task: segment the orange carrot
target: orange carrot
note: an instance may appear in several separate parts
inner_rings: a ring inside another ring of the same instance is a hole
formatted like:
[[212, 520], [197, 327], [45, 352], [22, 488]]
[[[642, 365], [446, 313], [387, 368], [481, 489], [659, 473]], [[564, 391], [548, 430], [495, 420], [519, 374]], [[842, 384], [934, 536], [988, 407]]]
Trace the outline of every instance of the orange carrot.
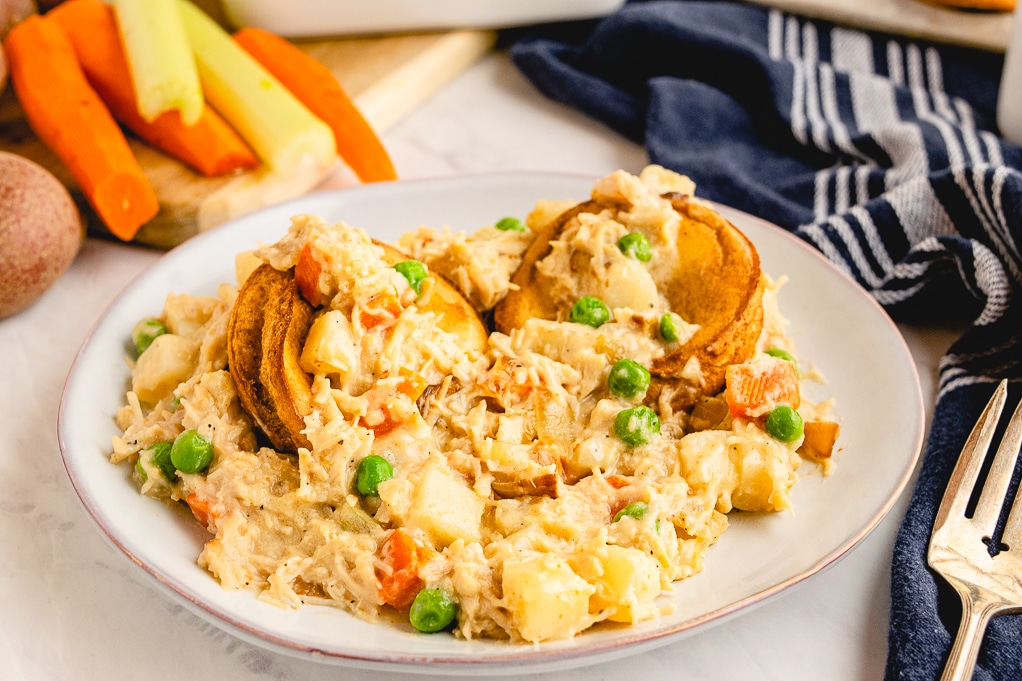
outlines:
[[319, 282], [322, 271], [322, 266], [316, 258], [314, 249], [311, 243], [307, 242], [301, 248], [295, 268], [294, 279], [301, 294], [313, 307], [318, 307], [325, 302], [319, 290]]
[[224, 510], [221, 504], [212, 500], [200, 498], [197, 493], [193, 491], [185, 497], [185, 501], [195, 518], [212, 533], [216, 533], [216, 522], [224, 515]]
[[167, 112], [150, 123], [140, 115], [126, 55], [119, 35], [113, 8], [99, 0], [75, 0], [60, 5], [46, 15], [63, 27], [74, 47], [78, 60], [87, 79], [109, 108], [116, 119], [144, 140], [209, 177], [257, 167], [260, 162], [237, 133], [209, 106], [205, 105], [198, 121], [190, 126], [184, 125], [178, 111]]
[[244, 28], [234, 34], [234, 40], [275, 77], [316, 116], [322, 120], [333, 130], [337, 146], [337, 152], [363, 182], [393, 180], [397, 178], [392, 162], [381, 141], [328, 68], [284, 39], [262, 29]]
[[727, 368], [725, 397], [732, 415], [739, 418], [750, 418], [755, 416], [757, 411], [768, 405], [775, 404], [785, 404], [797, 409], [800, 403], [800, 396], [797, 372], [793, 364], [787, 361], [778, 360], [759, 364], [746, 364], [732, 365]]
[[130, 240], [141, 225], [154, 217], [160, 208], [157, 197], [133, 155], [121, 130], [100, 98], [88, 83], [77, 61], [72, 44], [59, 24], [36, 14], [14, 27], [8, 35], [5, 45], [11, 68], [11, 81], [29, 123], [41, 140], [63, 161], [79, 184], [87, 199], [113, 234], [124, 240]]
[[398, 528], [392, 532], [382, 547], [381, 556], [384, 567], [377, 570], [377, 577], [380, 582], [380, 596], [384, 602], [399, 609], [405, 609], [409, 607], [417, 594], [425, 585], [418, 571], [432, 556], [434, 551], [426, 546], [405, 530]]

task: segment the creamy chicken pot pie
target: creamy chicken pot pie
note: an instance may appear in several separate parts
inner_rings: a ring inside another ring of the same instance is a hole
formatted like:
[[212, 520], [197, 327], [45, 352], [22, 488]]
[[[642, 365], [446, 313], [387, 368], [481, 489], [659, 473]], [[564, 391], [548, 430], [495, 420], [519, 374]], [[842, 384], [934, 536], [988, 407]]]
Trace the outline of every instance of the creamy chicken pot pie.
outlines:
[[[810, 372], [798, 366], [777, 305], [777, 285], [760, 272], [750, 244], [741, 257], [756, 268], [742, 294], [721, 295], [727, 319], [716, 319], [711, 302], [686, 303], [679, 286], [699, 288], [702, 276], [717, 281], [729, 256], [722, 230], [736, 230], [694, 197], [689, 179], [653, 165], [636, 177], [620, 171], [598, 182], [584, 211], [562, 201], [541, 201], [523, 221], [507, 218], [469, 234], [425, 227], [402, 237], [396, 249], [374, 241], [359, 229], [306, 215], [295, 217], [283, 240], [238, 257], [238, 286], [222, 284], [216, 296], [168, 295], [162, 315], [135, 329], [141, 348], [117, 422], [124, 434], [114, 439], [112, 461], [131, 463], [142, 494], [185, 504], [211, 534], [197, 561], [227, 589], [247, 589], [279, 607], [332, 604], [367, 619], [405, 610], [416, 629], [527, 642], [569, 638], [602, 621], [634, 623], [660, 616], [658, 596], [674, 582], [700, 572], [706, 550], [723, 535], [731, 511], [769, 512], [790, 509], [790, 491], [804, 458], [829, 466], [837, 430], [829, 405], [808, 403], [799, 388]], [[480, 320], [495, 317], [500, 330], [488, 331]]]

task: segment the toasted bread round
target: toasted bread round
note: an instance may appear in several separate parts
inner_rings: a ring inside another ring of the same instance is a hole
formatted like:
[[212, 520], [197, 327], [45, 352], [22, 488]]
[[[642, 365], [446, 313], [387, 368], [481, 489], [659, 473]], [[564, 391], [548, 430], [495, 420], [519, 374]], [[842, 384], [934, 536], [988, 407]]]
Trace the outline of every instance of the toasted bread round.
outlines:
[[250, 275], [240, 290], [229, 320], [228, 333], [228, 362], [242, 406], [279, 452], [295, 452], [301, 447], [310, 447], [309, 441], [303, 433], [305, 416], [311, 412], [311, 377], [300, 368], [299, 359], [305, 339], [314, 316], [314, 309], [300, 294], [295, 284], [293, 269], [281, 272], [264, 263]]
[[[305, 417], [312, 412], [311, 376], [300, 367], [300, 358], [309, 330], [316, 315], [316, 309], [302, 297], [294, 278], [294, 268], [282, 272], [265, 263], [255, 270], [242, 285], [230, 317], [228, 329], [228, 352], [229, 366], [242, 406], [279, 452], [295, 453], [301, 447], [310, 448], [310, 442], [304, 433]], [[461, 338], [466, 352], [484, 353], [488, 342], [488, 332], [476, 312], [455, 287], [434, 273], [435, 283], [428, 298], [419, 309], [437, 314], [440, 328]], [[391, 246], [377, 242], [385, 251], [385, 260], [389, 265], [409, 258]]]
[[[655, 282], [672, 310], [700, 328], [688, 341], [656, 360], [650, 368], [652, 379], [647, 401], [657, 401], [665, 390], [674, 409], [690, 407], [702, 396], [715, 394], [723, 388], [726, 366], [743, 361], [752, 355], [763, 325], [763, 281], [758, 253], [753, 245], [737, 228], [706, 205], [684, 194], [665, 195], [681, 218], [678, 237], [679, 258], [668, 280]], [[516, 285], [494, 311], [495, 329], [504, 333], [523, 326], [529, 318], [558, 319], [558, 302], [549, 295], [535, 265], [551, 252], [551, 245], [579, 213], [596, 213], [611, 206], [589, 200], [574, 207], [540, 230], [511, 281]], [[698, 363], [702, 378], [697, 383], [682, 375], [693, 359]]]

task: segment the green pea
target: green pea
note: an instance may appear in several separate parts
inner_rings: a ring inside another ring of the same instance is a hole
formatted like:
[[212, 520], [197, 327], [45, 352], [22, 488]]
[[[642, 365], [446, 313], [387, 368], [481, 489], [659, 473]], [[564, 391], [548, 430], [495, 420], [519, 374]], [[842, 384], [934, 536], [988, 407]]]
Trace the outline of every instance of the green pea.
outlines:
[[184, 473], [198, 473], [203, 471], [212, 463], [213, 453], [213, 447], [210, 441], [201, 436], [195, 429], [183, 431], [174, 441], [170, 453], [170, 460], [175, 469]]
[[428, 276], [428, 272], [426, 266], [421, 262], [417, 260], [406, 260], [397, 263], [392, 267], [397, 271], [406, 279], [411, 287], [417, 294], [421, 294], [422, 283]]
[[147, 349], [157, 337], [168, 333], [168, 329], [163, 323], [156, 319], [146, 319], [137, 323], [133, 329], [131, 335], [132, 341], [135, 345], [137, 353], [139, 356]]
[[649, 510], [649, 504], [640, 500], [627, 505], [616, 513], [612, 522], [618, 522], [623, 517], [627, 516], [639, 521], [646, 515]]
[[614, 426], [614, 431], [618, 438], [630, 446], [636, 446], [649, 442], [652, 436], [660, 432], [660, 421], [654, 410], [642, 405], [623, 410], [616, 415]]
[[571, 322], [584, 324], [594, 328], [598, 328], [610, 320], [610, 312], [606, 305], [598, 298], [593, 296], [584, 296], [577, 301], [571, 308], [569, 318]]
[[394, 476], [394, 471], [389, 461], [378, 455], [369, 455], [360, 460], [357, 467], [355, 485], [358, 492], [363, 496], [379, 497], [378, 487], [380, 483], [390, 479]]
[[642, 364], [630, 359], [622, 359], [615, 363], [611, 369], [606, 382], [611, 393], [617, 396], [631, 399], [643, 395], [649, 387], [651, 378], [650, 373]]
[[434, 588], [422, 589], [416, 596], [409, 611], [409, 621], [414, 628], [420, 632], [431, 633], [443, 630], [453, 622], [457, 613], [458, 606], [451, 596], [442, 589]]
[[142, 483], [145, 483], [148, 479], [148, 475], [143, 467], [141, 457], [136, 461], [135, 469], [140, 478]]
[[766, 431], [774, 438], [785, 443], [791, 443], [798, 439], [803, 433], [804, 428], [803, 420], [797, 411], [788, 405], [779, 405], [772, 410], [767, 417], [765, 423]]
[[171, 458], [173, 443], [169, 441], [162, 441], [152, 445], [148, 448], [152, 453], [151, 462], [156, 465], [167, 480], [174, 483], [178, 478], [175, 467]]
[[522, 221], [514, 217], [504, 217], [495, 224], [496, 229], [503, 231], [525, 232], [526, 228]]
[[668, 342], [676, 342], [679, 338], [677, 328], [677, 317], [674, 313], [668, 312], [661, 316], [659, 327], [660, 334], [663, 339]]
[[623, 236], [618, 240], [617, 245], [620, 251], [625, 255], [641, 262], [649, 262], [652, 257], [652, 247], [647, 237], [640, 233], [636, 232], [632, 232]]

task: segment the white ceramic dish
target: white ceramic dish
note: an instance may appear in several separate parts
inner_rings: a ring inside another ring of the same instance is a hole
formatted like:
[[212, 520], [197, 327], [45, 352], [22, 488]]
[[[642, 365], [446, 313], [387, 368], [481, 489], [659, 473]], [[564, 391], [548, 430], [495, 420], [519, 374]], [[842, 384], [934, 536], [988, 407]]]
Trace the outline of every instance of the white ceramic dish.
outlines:
[[587, 198], [593, 178], [560, 175], [510, 174], [373, 185], [316, 194], [246, 216], [193, 239], [166, 255], [122, 292], [86, 340], [67, 379], [58, 421], [59, 444], [71, 482], [101, 532], [175, 599], [233, 633], [277, 651], [345, 665], [450, 674], [519, 673], [579, 666], [649, 649], [712, 625], [777, 595], [826, 568], [863, 539], [886, 514], [905, 487], [921, 448], [924, 419], [920, 388], [912, 360], [900, 334], [878, 305], [813, 249], [771, 224], [731, 209], [721, 210], [757, 244], [766, 273], [790, 276], [780, 298], [800, 357], [815, 364], [830, 381], [809, 397], [835, 396], [842, 427], [836, 470], [826, 480], [808, 463], [792, 493], [795, 514], [732, 514], [732, 526], [708, 553], [704, 573], [676, 585], [676, 592], [662, 598], [675, 612], [639, 626], [596, 628], [571, 641], [529, 646], [416, 634], [407, 625], [362, 623], [341, 611], [316, 605], [289, 612], [260, 602], [250, 593], [227, 592], [194, 562], [207, 535], [187, 512], [139, 495], [127, 467], [108, 463], [114, 412], [122, 402], [129, 375], [124, 362], [130, 330], [139, 318], [160, 313], [168, 291], [213, 294], [219, 282], [233, 281], [234, 253], [280, 238], [294, 214], [306, 212], [364, 227], [374, 236], [388, 240], [421, 224], [471, 231], [506, 215], [524, 215], [538, 198]]
[[607, 15], [624, 4], [624, 0], [519, 0], [512, 2], [497, 0], [375, 0], [292, 0], [288, 2], [277, 0], [221, 0], [229, 21], [236, 26], [255, 26], [292, 38], [319, 36], [469, 28], [500, 28], [546, 22], [588, 18]]

